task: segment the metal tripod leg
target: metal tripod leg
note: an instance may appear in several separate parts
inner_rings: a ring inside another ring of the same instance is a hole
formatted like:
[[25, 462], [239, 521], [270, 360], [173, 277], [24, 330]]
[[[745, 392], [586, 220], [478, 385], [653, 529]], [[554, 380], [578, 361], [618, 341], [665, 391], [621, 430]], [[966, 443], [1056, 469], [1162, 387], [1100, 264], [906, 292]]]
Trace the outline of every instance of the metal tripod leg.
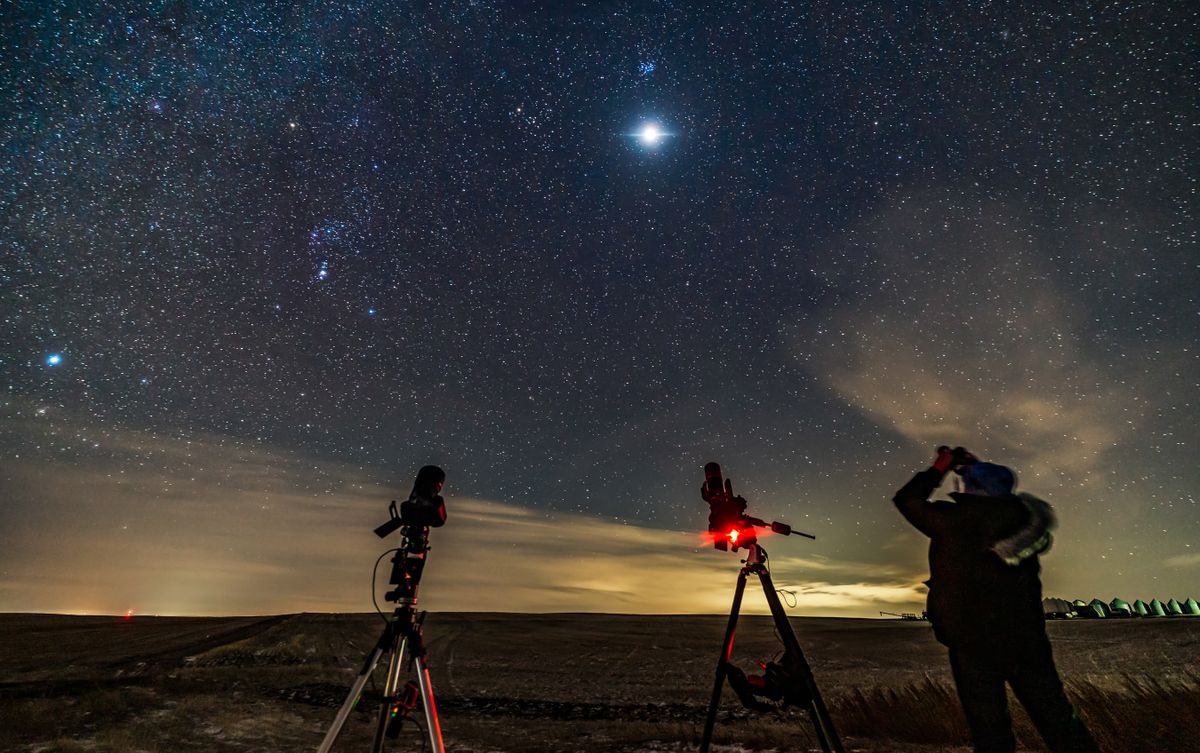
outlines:
[[408, 640], [408, 636], [403, 636], [391, 654], [383, 694], [383, 700], [379, 712], [376, 730], [372, 745], [372, 753], [382, 753], [384, 746], [385, 735], [389, 720], [392, 700], [396, 697], [399, 684], [400, 672], [403, 662], [403, 656]]
[[429, 672], [419, 628], [410, 635], [402, 631], [407, 624], [393, 617], [365, 661], [335, 719], [316, 753], [328, 753], [384, 653], [390, 653], [387, 675], [384, 688], [384, 700], [379, 713], [372, 749], [373, 753], [382, 753], [392, 704], [398, 693], [406, 649], [411, 649], [425, 718], [425, 729], [429, 739], [429, 753], [444, 753], [444, 745]]
[[359, 698], [364, 687], [385, 651], [393, 649], [394, 637], [393, 625], [389, 623], [376, 645], [365, 661], [348, 694], [337, 714], [334, 721], [317, 750], [317, 753], [328, 753]]
[[821, 747], [827, 753], [845, 753], [841, 742], [807, 661], [785, 611], [774, 588], [773, 582], [768, 571], [763, 568], [757, 571], [777, 629], [784, 644], [787, 653], [792, 655], [798, 665], [809, 701], [807, 707], [812, 725]]
[[440, 724], [428, 669], [424, 656], [416, 656], [415, 660], [418, 683], [426, 720], [426, 732], [430, 740], [430, 753], [444, 753], [444, 748]]
[[768, 570], [760, 565], [750, 564], [740, 572], [716, 672], [714, 687], [707, 714], [700, 746], [699, 753], [709, 753], [716, 718], [731, 656], [736, 628], [748, 574], [753, 573], [759, 577], [777, 630], [784, 645], [786, 654], [792, 656], [799, 669], [808, 700], [807, 709], [815, 734], [824, 753], [845, 753], [841, 742], [807, 661], [776, 592]]
[[713, 691], [707, 714], [699, 753], [708, 753], [723, 689], [727, 676], [727, 666], [731, 656], [738, 618], [747, 578], [746, 570], [740, 572], [717, 666]]
[[390, 719], [391, 702], [397, 697], [400, 685], [400, 676], [404, 661], [405, 648], [409, 648], [416, 672], [416, 678], [425, 718], [425, 732], [429, 739], [429, 753], [444, 753], [444, 745], [429, 671], [424, 655], [424, 646], [420, 629], [416, 628], [411, 636], [404, 635], [390, 660], [384, 692], [385, 701], [380, 710], [377, 727], [372, 749], [373, 753], [383, 753], [385, 736]]

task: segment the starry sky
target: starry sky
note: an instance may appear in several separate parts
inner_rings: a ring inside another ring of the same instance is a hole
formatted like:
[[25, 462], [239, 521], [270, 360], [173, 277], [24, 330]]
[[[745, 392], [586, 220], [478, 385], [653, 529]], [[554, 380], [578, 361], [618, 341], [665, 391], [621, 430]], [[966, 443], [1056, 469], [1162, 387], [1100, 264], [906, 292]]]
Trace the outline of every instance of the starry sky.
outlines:
[[759, 517], [785, 520], [818, 539], [769, 539], [777, 583], [795, 591], [796, 613], [864, 616], [922, 608], [925, 546], [888, 501], [942, 442], [1015, 468], [1020, 487], [1054, 503], [1061, 521], [1054, 550], [1043, 559], [1047, 595], [1084, 599], [1200, 597], [1199, 421], [1200, 263], [1197, 247], [1197, 12], [1193, 3], [954, 4], [593, 2], [585, 3], [195, 2], [91, 3], [19, 0], [0, 12], [0, 610], [220, 614], [369, 610], [371, 564], [387, 545], [370, 533], [426, 462], [446, 468], [449, 524], [436, 532], [421, 603], [435, 610], [718, 612], [726, 610], [739, 563], [701, 541], [708, 509], [698, 496], [705, 461], [719, 460]]

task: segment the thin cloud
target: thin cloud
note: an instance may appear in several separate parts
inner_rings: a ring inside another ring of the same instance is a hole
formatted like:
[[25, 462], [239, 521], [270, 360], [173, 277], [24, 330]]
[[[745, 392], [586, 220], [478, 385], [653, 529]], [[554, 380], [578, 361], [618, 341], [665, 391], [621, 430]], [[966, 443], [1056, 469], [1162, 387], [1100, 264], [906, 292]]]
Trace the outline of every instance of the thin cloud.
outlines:
[[1021, 219], [1007, 207], [941, 194], [905, 197], [840, 240], [836, 255], [860, 260], [827, 276], [832, 304], [825, 313], [792, 329], [793, 350], [804, 367], [862, 413], [923, 445], [963, 443], [1015, 463], [1045, 483], [1090, 483], [1113, 450], [1129, 439], [1140, 419], [1136, 387], [1108, 372], [1088, 351], [1085, 311], [1043, 261], [1047, 254]]
[[[34, 454], [6, 467], [7, 493], [33, 497], [21, 506], [39, 513], [11, 523], [0, 561], [7, 577], [0, 589], [0, 610], [92, 613], [243, 614], [307, 611], [361, 612], [371, 608], [371, 569], [380, 553], [400, 542], [396, 535], [384, 543], [373, 535], [395, 493], [354, 466], [326, 463], [264, 447], [233, 446], [221, 437], [178, 439], [133, 432], [108, 432], [106, 447], [82, 446], [70, 465]], [[716, 613], [728, 610], [740, 563], [738, 555], [715, 551], [695, 533], [652, 528], [571, 513], [546, 513], [491, 500], [455, 497], [450, 488], [448, 525], [432, 532], [430, 558], [421, 593], [422, 606], [437, 611]], [[779, 557], [771, 560], [775, 579], [798, 591], [797, 614], [874, 615], [880, 603], [917, 607], [923, 599], [916, 574], [870, 564], [815, 557]], [[31, 443], [76, 431], [59, 418], [53, 433], [35, 419], [21, 426]], [[386, 556], [376, 572], [379, 597], [390, 571]], [[751, 596], [746, 611], [763, 613], [767, 606]], [[113, 453], [123, 455], [115, 473]]]
[[1164, 565], [1173, 568], [1188, 568], [1200, 566], [1200, 553], [1193, 553], [1169, 557], [1164, 560]]

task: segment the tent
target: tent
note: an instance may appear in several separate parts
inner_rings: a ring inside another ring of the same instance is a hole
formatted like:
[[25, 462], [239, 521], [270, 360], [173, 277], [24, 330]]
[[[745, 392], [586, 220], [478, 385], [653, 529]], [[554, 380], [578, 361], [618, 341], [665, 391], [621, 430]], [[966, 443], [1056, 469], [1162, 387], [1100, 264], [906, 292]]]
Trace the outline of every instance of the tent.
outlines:
[[1146, 617], [1149, 612], [1149, 607], [1143, 600], [1139, 599], [1134, 602], [1133, 607], [1135, 613], [1139, 616]]
[[1133, 609], [1128, 602], [1123, 600], [1118, 597], [1113, 599], [1109, 605], [1111, 616], [1118, 617], [1129, 617], [1134, 615]]
[[1098, 599], [1094, 599], [1090, 602], [1086, 603], [1081, 600], [1074, 601], [1074, 607], [1079, 617], [1088, 619], [1099, 618], [1105, 618], [1110, 616], [1110, 610], [1107, 604]]
[[1076, 611], [1071, 603], [1065, 599], [1057, 598], [1044, 598], [1042, 601], [1043, 612], [1047, 617], [1061, 619], [1073, 616]]
[[1200, 606], [1194, 598], [1188, 598], [1182, 605], [1184, 614], [1191, 615], [1200, 615]]
[[1165, 616], [1167, 612], [1161, 601], [1157, 599], [1153, 599], [1149, 605], [1150, 612], [1148, 616]]
[[1184, 614], [1182, 608], [1179, 602], [1173, 598], [1166, 604], [1167, 612], [1170, 616], [1176, 616]]

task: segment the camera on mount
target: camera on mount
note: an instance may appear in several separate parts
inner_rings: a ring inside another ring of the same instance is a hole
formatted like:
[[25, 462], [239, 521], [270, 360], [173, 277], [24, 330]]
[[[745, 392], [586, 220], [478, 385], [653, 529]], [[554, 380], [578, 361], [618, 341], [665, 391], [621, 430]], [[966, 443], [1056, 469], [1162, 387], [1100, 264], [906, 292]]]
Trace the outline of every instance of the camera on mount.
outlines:
[[756, 527], [768, 528], [775, 533], [785, 535], [793, 533], [791, 526], [780, 522], [769, 522], [746, 515], [747, 501], [742, 497], [733, 494], [731, 479], [723, 479], [720, 465], [714, 461], [704, 465], [705, 483], [701, 490], [702, 497], [710, 506], [708, 531], [712, 534], [714, 549], [737, 552], [740, 547], [749, 547], [757, 542]]
[[419, 528], [440, 527], [445, 524], [447, 516], [444, 498], [439, 494], [445, 482], [445, 473], [437, 466], [429, 465], [422, 467], [419, 471], [409, 498], [400, 504], [398, 510], [396, 501], [392, 500], [389, 506], [389, 520], [373, 530], [378, 537], [384, 538], [401, 527], [412, 527]]
[[[447, 517], [444, 499], [440, 495], [446, 476], [440, 467], [429, 465], [419, 469], [410, 497], [398, 506], [394, 499], [389, 506], [389, 519], [373, 531], [382, 539], [399, 529], [403, 539], [399, 546], [388, 550], [385, 554], [393, 552], [390, 584], [395, 587], [385, 593], [384, 599], [397, 605], [390, 618], [384, 615], [385, 628], [363, 666], [316, 753], [329, 753], [351, 712], [357, 705], [381, 658], [390, 655], [372, 750], [382, 753], [385, 740], [395, 738], [420, 701], [425, 717], [424, 732], [431, 753], [444, 753], [445, 749], [428, 669], [423, 634], [424, 611], [417, 612], [419, 586], [430, 549], [429, 528], [444, 526]], [[406, 665], [416, 678], [401, 687], [400, 675]]]

